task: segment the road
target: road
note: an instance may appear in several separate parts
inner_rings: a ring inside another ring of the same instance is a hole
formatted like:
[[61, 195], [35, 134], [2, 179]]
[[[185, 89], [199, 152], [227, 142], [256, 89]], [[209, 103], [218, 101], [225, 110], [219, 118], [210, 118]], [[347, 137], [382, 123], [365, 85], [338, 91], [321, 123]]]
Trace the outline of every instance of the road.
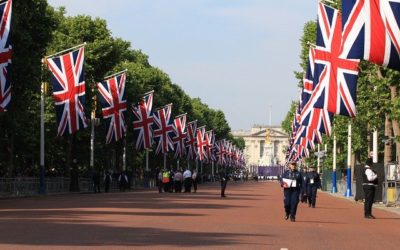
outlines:
[[211, 249], [362, 249], [400, 249], [400, 215], [388, 211], [377, 209], [372, 210], [377, 220], [364, 220], [362, 205], [319, 192], [316, 208], [311, 208], [301, 203], [299, 207], [296, 222], [284, 221], [282, 190], [276, 182], [250, 182], [240, 183], [228, 182], [227, 198], [219, 198], [219, 183], [200, 185], [197, 193], [186, 194], [166, 193], [159, 194], [155, 190], [135, 191], [122, 193], [72, 194], [38, 197], [0, 200], [0, 249], [182, 249], [196, 248]]

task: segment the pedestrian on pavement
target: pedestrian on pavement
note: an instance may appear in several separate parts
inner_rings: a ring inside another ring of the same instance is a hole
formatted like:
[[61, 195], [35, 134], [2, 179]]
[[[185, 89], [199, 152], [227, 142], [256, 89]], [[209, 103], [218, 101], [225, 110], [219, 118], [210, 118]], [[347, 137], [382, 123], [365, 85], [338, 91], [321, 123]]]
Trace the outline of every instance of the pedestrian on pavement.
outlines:
[[316, 172], [314, 167], [312, 166], [309, 167], [309, 173], [308, 171], [306, 181], [307, 195], [308, 203], [309, 207], [315, 208], [316, 205], [317, 191], [318, 188], [321, 188], [321, 183], [319, 174]]
[[119, 183], [119, 185], [120, 191], [125, 192], [126, 187], [127, 189], [128, 183], [128, 178], [125, 172], [123, 171], [122, 171], [118, 179]]
[[300, 188], [300, 199], [301, 203], [307, 203], [307, 195], [308, 195], [306, 182], [307, 178], [307, 174], [306, 168], [303, 168], [301, 172], [302, 184]]
[[175, 192], [177, 193], [181, 193], [182, 189], [183, 175], [180, 169], [178, 169], [174, 175], [174, 182]]
[[365, 200], [364, 205], [364, 217], [367, 219], [375, 219], [375, 216], [372, 215], [372, 206], [374, 201], [375, 195], [375, 187], [378, 183], [378, 177], [375, 171], [371, 169], [372, 165], [372, 158], [368, 158], [365, 165], [365, 169], [362, 178], [363, 176], [363, 188]]
[[112, 181], [112, 177], [110, 172], [108, 170], [105, 175], [104, 180], [105, 192], [109, 192], [111, 183]]
[[221, 197], [226, 197], [225, 192], [226, 187], [227, 185], [228, 179], [228, 175], [226, 169], [226, 167], [221, 167], [221, 171], [219, 172], [221, 185]]
[[284, 189], [284, 200], [285, 216], [285, 220], [289, 219], [289, 215], [291, 221], [295, 223], [296, 217], [297, 208], [299, 201], [299, 197], [300, 189], [302, 182], [302, 178], [300, 172], [296, 168], [296, 162], [289, 162], [289, 169], [284, 172], [281, 179], [281, 185]]
[[183, 175], [184, 181], [185, 193], [189, 193], [191, 192], [192, 180], [192, 174], [190, 170], [188, 169], [184, 171]]
[[93, 180], [94, 193], [100, 193], [100, 176], [99, 174], [95, 169], [92, 176]]
[[169, 170], [165, 168], [164, 167], [162, 174], [162, 183], [164, 188], [164, 192], [169, 192], [170, 190], [170, 180], [171, 182], [170, 175], [170, 170]]
[[197, 191], [198, 177], [197, 179], [198, 175], [197, 177], [198, 174], [196, 170], [194, 170], [192, 176], [192, 181], [194, 192], [195, 194]]
[[163, 176], [163, 174], [160, 168], [157, 168], [156, 171], [156, 181], [157, 179], [156, 183], [158, 188], [159, 193], [162, 193], [163, 184], [162, 180]]

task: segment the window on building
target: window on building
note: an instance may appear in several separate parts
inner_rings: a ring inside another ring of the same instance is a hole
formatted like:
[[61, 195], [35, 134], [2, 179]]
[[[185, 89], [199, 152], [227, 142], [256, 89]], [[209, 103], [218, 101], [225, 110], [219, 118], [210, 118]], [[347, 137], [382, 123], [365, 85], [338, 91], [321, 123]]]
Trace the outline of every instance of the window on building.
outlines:
[[261, 158], [264, 154], [264, 149], [265, 141], [260, 141], [260, 156]]

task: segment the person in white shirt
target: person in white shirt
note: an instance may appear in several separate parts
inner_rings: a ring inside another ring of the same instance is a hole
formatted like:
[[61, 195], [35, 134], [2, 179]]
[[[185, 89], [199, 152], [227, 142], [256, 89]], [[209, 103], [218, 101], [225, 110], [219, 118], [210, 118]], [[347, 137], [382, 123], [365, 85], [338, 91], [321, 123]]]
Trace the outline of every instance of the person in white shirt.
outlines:
[[363, 188], [365, 200], [364, 205], [364, 217], [367, 219], [375, 219], [375, 216], [372, 215], [372, 206], [374, 202], [375, 196], [375, 187], [378, 183], [378, 177], [376, 173], [376, 172], [371, 169], [372, 163], [372, 158], [368, 158], [366, 162], [365, 169], [365, 170], [362, 177], [363, 177]]
[[184, 171], [183, 176], [184, 181], [185, 193], [189, 192], [189, 193], [191, 192], [192, 180], [192, 174], [190, 170], [188, 169]]

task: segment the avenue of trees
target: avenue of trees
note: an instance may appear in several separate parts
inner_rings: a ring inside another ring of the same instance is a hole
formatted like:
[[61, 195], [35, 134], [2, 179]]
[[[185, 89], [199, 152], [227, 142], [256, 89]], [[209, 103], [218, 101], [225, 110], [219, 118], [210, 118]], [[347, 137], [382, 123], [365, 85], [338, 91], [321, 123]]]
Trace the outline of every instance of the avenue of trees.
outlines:
[[[400, 128], [399, 124], [400, 116], [400, 99], [399, 95], [400, 81], [400, 72], [375, 65], [366, 61], [361, 61], [357, 89], [357, 98], [356, 103], [357, 113], [354, 119], [343, 116], [334, 116], [333, 131], [337, 138], [337, 169], [345, 169], [347, 165], [347, 133], [349, 121], [352, 125], [352, 164], [363, 163], [372, 149], [372, 134], [375, 129], [378, 131], [378, 154], [379, 162], [385, 163], [396, 160], [396, 152], [400, 153]], [[308, 55], [309, 43], [315, 44], [316, 38], [316, 21], [309, 21], [304, 25], [303, 34], [300, 40], [301, 44], [301, 51], [300, 55], [301, 61], [300, 66], [305, 72]], [[332, 158], [333, 136], [329, 137], [323, 136], [323, 144], [327, 144], [328, 149], [328, 153], [323, 166], [327, 169], [332, 169]], [[281, 125], [289, 133], [292, 120], [294, 115], [297, 102], [293, 101], [291, 107]], [[295, 72], [295, 75], [299, 82], [297, 87], [303, 88], [303, 72]], [[316, 165], [316, 157], [312, 152], [307, 160], [310, 164]], [[336, 0], [331, 6], [340, 9], [340, 1]], [[325, 149], [322, 145], [321, 150]]]
[[[101, 109], [95, 106], [96, 84], [106, 76], [124, 69], [128, 69], [126, 90], [129, 107], [126, 114], [128, 130], [126, 141], [127, 153], [127, 170], [138, 173], [144, 170], [144, 152], [135, 150], [132, 134], [132, 116], [130, 108], [131, 104], [137, 104], [142, 94], [154, 89], [154, 108], [173, 102], [173, 117], [186, 112], [188, 121], [197, 120], [199, 126], [205, 125], [207, 130], [214, 129], [217, 140], [225, 138], [232, 141], [240, 148], [244, 148], [244, 142], [233, 138], [228, 124], [222, 111], [210, 108], [198, 98], [191, 98], [161, 70], [149, 64], [148, 56], [137, 49], [133, 49], [131, 43], [120, 38], [113, 37], [111, 32], [108, 28], [105, 20], [84, 15], [74, 16], [67, 16], [63, 8], [55, 9], [47, 4], [47, 0], [37, 0], [33, 1], [13, 1], [12, 36], [13, 52], [11, 77], [12, 81], [12, 99], [8, 111], [0, 114], [0, 176], [13, 177], [19, 175], [38, 176], [40, 168], [40, 95], [41, 81], [50, 82], [50, 74], [40, 61], [46, 56], [87, 41], [85, 53], [86, 105], [85, 113], [88, 120], [92, 111], [96, 111], [96, 117], [101, 119]], [[76, 167], [84, 176], [89, 172], [90, 150], [90, 127], [80, 131], [73, 135], [65, 137], [57, 137], [56, 116], [50, 83], [45, 96], [45, 164], [46, 174], [51, 169], [54, 174], [68, 176], [72, 167]], [[122, 170], [123, 141], [106, 145], [104, 122], [95, 128], [95, 167], [99, 171], [107, 169]], [[152, 169], [162, 166], [163, 157], [150, 152], [150, 165]], [[172, 152], [168, 157], [168, 165], [176, 165]], [[181, 167], [188, 163], [181, 159]]]

